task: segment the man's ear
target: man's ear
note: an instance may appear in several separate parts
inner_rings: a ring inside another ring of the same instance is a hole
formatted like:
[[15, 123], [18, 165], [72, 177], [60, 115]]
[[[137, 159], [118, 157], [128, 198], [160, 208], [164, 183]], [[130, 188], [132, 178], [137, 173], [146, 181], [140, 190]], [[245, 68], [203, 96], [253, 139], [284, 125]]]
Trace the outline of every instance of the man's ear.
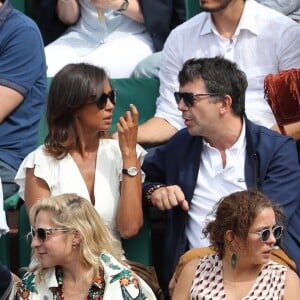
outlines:
[[225, 95], [222, 100], [221, 102], [220, 100], [220, 113], [223, 114], [227, 111], [230, 111], [231, 109], [232, 103], [232, 99], [229, 95]]

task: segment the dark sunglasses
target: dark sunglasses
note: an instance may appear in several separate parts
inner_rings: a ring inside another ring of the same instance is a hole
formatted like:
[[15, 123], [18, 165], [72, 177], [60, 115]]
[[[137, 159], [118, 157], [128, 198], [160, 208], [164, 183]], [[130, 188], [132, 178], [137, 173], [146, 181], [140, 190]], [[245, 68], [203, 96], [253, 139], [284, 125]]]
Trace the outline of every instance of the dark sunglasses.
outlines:
[[251, 232], [257, 234], [260, 236], [260, 240], [263, 242], [267, 242], [271, 235], [271, 231], [276, 240], [280, 238], [282, 236], [283, 232], [283, 226], [276, 226], [271, 229], [265, 229], [255, 232]]
[[174, 96], [177, 103], [178, 105], [181, 99], [182, 99], [187, 107], [191, 107], [194, 105], [195, 101], [195, 97], [198, 96], [217, 96], [217, 94], [215, 93], [204, 93], [196, 94], [185, 92], [174, 92]]
[[111, 90], [111, 91], [107, 93], [103, 93], [95, 102], [98, 108], [99, 109], [103, 109], [106, 105], [109, 98], [111, 102], [114, 106], [116, 104], [117, 96], [117, 92], [115, 90]]
[[52, 229], [36, 228], [36, 229], [32, 227], [30, 232], [32, 237], [36, 237], [43, 242], [47, 241], [48, 235], [51, 235], [57, 232], [69, 232], [73, 230], [74, 229], [68, 228], [50, 228]]

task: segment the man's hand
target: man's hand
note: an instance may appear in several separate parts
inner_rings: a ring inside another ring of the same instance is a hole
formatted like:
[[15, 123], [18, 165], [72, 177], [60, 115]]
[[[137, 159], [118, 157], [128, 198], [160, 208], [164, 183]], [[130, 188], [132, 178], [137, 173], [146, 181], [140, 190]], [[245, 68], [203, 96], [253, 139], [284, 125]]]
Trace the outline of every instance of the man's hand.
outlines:
[[154, 206], [161, 210], [167, 210], [172, 208], [178, 205], [180, 205], [183, 210], [187, 211], [189, 208], [189, 206], [181, 189], [178, 185], [172, 185], [174, 186], [170, 186], [162, 187], [154, 191], [151, 195], [151, 201]]

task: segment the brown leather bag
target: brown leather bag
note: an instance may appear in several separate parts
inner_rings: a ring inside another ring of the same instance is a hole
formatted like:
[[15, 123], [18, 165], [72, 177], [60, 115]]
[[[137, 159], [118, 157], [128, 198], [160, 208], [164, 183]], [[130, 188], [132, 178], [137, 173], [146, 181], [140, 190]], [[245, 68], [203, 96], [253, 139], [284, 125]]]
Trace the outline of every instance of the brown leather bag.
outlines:
[[277, 74], [270, 74], [265, 77], [264, 83], [265, 93], [265, 97], [269, 104], [272, 110], [280, 130], [282, 134], [286, 134], [283, 126], [300, 121], [300, 69], [294, 69], [284, 70]]

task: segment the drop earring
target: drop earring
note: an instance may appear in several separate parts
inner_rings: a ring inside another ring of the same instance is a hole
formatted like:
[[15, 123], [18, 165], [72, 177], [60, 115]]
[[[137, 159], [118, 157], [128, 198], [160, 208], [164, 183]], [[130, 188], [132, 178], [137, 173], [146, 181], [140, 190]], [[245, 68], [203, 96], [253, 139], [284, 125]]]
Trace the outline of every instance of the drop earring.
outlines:
[[234, 252], [231, 257], [231, 266], [234, 270], [235, 269], [237, 261], [237, 256]]

